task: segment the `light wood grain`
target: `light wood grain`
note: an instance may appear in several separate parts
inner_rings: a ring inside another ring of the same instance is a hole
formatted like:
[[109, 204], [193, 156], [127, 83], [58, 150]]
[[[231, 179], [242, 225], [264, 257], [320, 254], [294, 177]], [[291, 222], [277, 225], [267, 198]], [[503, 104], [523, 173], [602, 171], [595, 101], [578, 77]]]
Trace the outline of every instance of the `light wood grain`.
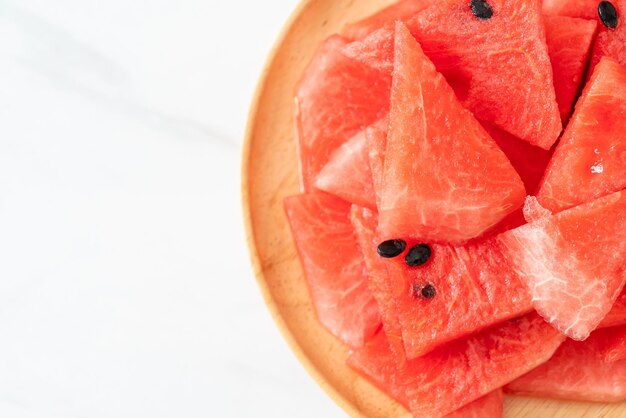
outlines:
[[[302, 2], [285, 28], [269, 58], [259, 83], [256, 95], [251, 107], [243, 156], [242, 189], [244, 217], [252, 261], [259, 287], [278, 326], [294, 352], [307, 370], [333, 399], [352, 417], [385, 418], [404, 418], [410, 416], [406, 410], [344, 365], [348, 350], [320, 326], [315, 317], [303, 275], [288, 228], [282, 205], [284, 197], [298, 193], [297, 169], [292, 112], [294, 86], [320, 41], [338, 30], [346, 23], [367, 15], [391, 2], [376, 0], [309, 0]], [[626, 417], [626, 404], [612, 405], [577, 403], [507, 396], [505, 403], [505, 416], [513, 418], [613, 418]]]

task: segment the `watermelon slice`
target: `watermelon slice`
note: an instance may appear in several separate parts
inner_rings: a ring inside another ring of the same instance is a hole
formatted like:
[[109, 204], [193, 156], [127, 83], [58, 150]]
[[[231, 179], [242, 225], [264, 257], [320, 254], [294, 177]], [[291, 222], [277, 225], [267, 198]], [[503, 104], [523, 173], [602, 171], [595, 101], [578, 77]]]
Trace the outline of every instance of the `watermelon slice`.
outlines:
[[414, 416], [422, 418], [439, 417], [452, 412], [487, 394], [538, 366], [549, 359], [564, 338], [534, 313], [511, 321], [463, 340], [455, 341], [422, 357], [412, 360], [401, 370], [395, 366], [385, 334], [381, 332], [362, 348], [354, 352], [348, 360], [349, 365], [408, 408]]
[[531, 291], [534, 307], [544, 318], [559, 330], [575, 340], [584, 340], [597, 327], [608, 312], [622, 289], [626, 280], [626, 240], [622, 235], [626, 230], [626, 191], [615, 193], [583, 205], [561, 212], [554, 216], [531, 223], [500, 235], [498, 239], [507, 249], [508, 262], [514, 266]]
[[554, 154], [538, 192], [537, 197], [542, 205], [553, 212], [557, 212], [607, 194], [626, 188], [626, 130], [623, 125], [622, 120], [626, 111], [626, 69], [611, 59], [605, 58], [595, 69], [591, 78], [577, 104], [575, 112]]
[[562, 121], [566, 123], [572, 112], [575, 100], [578, 95], [581, 82], [583, 78], [591, 52], [597, 29], [597, 24], [595, 20], [582, 19], [563, 16], [545, 16], [546, 41], [553, 71], [553, 75], [556, 97]]
[[608, 334], [607, 343], [600, 349], [600, 355], [605, 362], [615, 362], [626, 359], [626, 327], [611, 328], [605, 332]]
[[298, 154], [300, 165], [300, 175], [303, 191], [311, 191], [316, 176], [328, 161], [335, 150], [368, 125], [376, 121], [388, 111], [391, 78], [348, 57], [341, 51], [347, 41], [339, 36], [332, 36], [321, 45], [305, 71], [297, 87], [295, 102]]
[[568, 340], [560, 347], [549, 361], [506, 386], [506, 391], [511, 393], [527, 395], [576, 400], [604, 402], [614, 402], [626, 400], [626, 360], [610, 363], [605, 362], [598, 353], [602, 351], [611, 337], [612, 329], [595, 331], [585, 342], [579, 342]]
[[[523, 183], [506, 157], [471, 114], [461, 106], [450, 87], [423, 53], [419, 45], [403, 23], [398, 23], [395, 37], [396, 53], [389, 120], [389, 132], [386, 145], [383, 184], [380, 206], [380, 229], [383, 239], [406, 238], [410, 237], [428, 241], [461, 243], [480, 235], [523, 204], [525, 193]], [[489, 170], [484, 169], [488, 162]]]
[[[539, 2], [532, 0], [495, 0], [489, 2], [494, 15], [486, 21], [474, 16], [466, 0], [445, 0], [419, 12], [406, 23], [427, 55], [446, 78], [463, 104], [475, 114], [477, 118], [493, 124], [512, 134], [544, 149], [550, 149], [562, 130], [552, 77], [552, 70], [546, 45], [543, 21], [539, 8]], [[371, 67], [391, 74], [393, 67], [393, 28], [387, 27], [374, 32], [367, 37], [346, 46], [345, 53]]]
[[[593, 47], [590, 65], [590, 71], [599, 63], [602, 57], [606, 56], [618, 61], [621, 65], [626, 65], [626, 26], [622, 23], [626, 17], [622, 15], [626, 9], [626, 1], [622, 0], [612, 0], [609, 2], [604, 2], [603, 9], [604, 20], [601, 18], [599, 11], [601, 2], [598, 0], [543, 0], [543, 10], [545, 14], [566, 16], [596, 20], [598, 24], [598, 33], [595, 41]], [[614, 10], [615, 19], [611, 19], [610, 16]]]
[[406, 361], [406, 357], [402, 335], [402, 329], [399, 320], [399, 308], [392, 296], [396, 293], [395, 288], [401, 288], [402, 284], [398, 283], [398, 277], [391, 276], [383, 258], [378, 255], [375, 250], [379, 244], [375, 231], [377, 224], [377, 214], [367, 209], [352, 205], [352, 222], [364, 257], [368, 272], [368, 276], [371, 289], [380, 309], [384, 329], [394, 360], [398, 367], [402, 368]]
[[375, 195], [369, 161], [369, 152], [366, 139], [365, 130], [358, 133], [351, 139], [342, 145], [334, 152], [329, 161], [316, 177], [315, 182], [315, 188], [332, 194], [352, 203], [371, 208], [375, 208]]
[[362, 254], [356, 241], [350, 218], [350, 204], [325, 193], [315, 193], [290, 197], [284, 200], [285, 208], [319, 321], [334, 335], [350, 347], [360, 347], [367, 337], [371, 337], [380, 326], [380, 316], [376, 302], [368, 286], [367, 272]]
[[342, 30], [342, 35], [349, 39], [354, 40], [363, 38], [373, 32], [388, 24], [398, 21], [406, 21], [418, 12], [433, 4], [428, 0], [403, 0], [392, 4], [378, 12], [364, 19], [348, 25]]
[[[374, 294], [382, 311], [383, 321], [391, 343], [398, 348], [399, 335], [404, 342], [404, 349], [408, 358], [415, 358], [425, 354], [446, 342], [459, 338], [492, 325], [526, 313], [532, 309], [529, 293], [525, 286], [509, 267], [496, 240], [492, 239], [458, 248], [447, 245], [430, 245], [431, 258], [420, 267], [409, 267], [404, 260], [408, 251], [420, 242], [408, 241], [402, 257], [383, 259], [377, 254], [377, 247], [381, 240], [375, 233], [377, 222], [374, 212], [352, 214], [359, 223], [356, 229], [373, 285]], [[434, 297], [425, 298], [421, 291], [429, 285], [435, 293]]]
[[444, 417], [445, 418], [501, 418], [503, 415], [503, 393], [502, 389], [498, 389], [470, 403], [456, 411]]

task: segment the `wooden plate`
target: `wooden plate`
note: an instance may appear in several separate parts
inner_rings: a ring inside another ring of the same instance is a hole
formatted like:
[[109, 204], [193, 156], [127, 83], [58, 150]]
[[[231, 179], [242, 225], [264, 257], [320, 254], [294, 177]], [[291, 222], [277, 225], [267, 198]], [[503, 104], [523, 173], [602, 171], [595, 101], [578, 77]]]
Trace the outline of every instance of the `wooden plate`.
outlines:
[[[249, 246], [257, 280], [266, 302], [279, 328], [302, 364], [331, 397], [352, 417], [385, 418], [411, 417], [406, 410], [367, 382], [346, 366], [347, 349], [320, 326], [315, 317], [307, 289], [282, 207], [283, 198], [298, 193], [297, 168], [292, 112], [294, 86], [321, 40], [340, 29], [345, 23], [366, 16], [392, 2], [387, 0], [306, 0], [301, 3], [286, 26], [266, 64], [250, 112], [243, 156], [242, 186], [244, 218]], [[528, 418], [626, 417], [626, 404], [611, 405], [565, 402], [508, 396], [505, 402], [505, 417]]]

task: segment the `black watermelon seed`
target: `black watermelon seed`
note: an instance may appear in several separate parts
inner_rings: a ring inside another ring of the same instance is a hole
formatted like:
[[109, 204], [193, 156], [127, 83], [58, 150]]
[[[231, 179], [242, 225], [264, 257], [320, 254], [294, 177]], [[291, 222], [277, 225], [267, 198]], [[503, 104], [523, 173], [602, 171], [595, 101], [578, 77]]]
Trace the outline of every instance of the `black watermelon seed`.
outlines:
[[426, 299], [430, 299], [434, 298], [436, 294], [436, 290], [434, 286], [430, 284], [428, 284], [421, 289], [421, 293], [422, 297]]
[[493, 15], [493, 11], [490, 5], [484, 0], [470, 0], [470, 6], [471, 10], [475, 17], [482, 20], [486, 20], [490, 19]]
[[413, 296], [416, 298], [430, 300], [436, 296], [436, 290], [434, 286], [430, 284], [423, 285], [419, 284], [413, 284], [412, 289]]
[[406, 246], [406, 242], [402, 240], [397, 239], [395, 240], [389, 240], [382, 243], [378, 245], [377, 251], [380, 256], [384, 258], [393, 258], [398, 256], [405, 250]]
[[598, 6], [598, 14], [600, 19], [606, 28], [610, 29], [615, 29], [619, 23], [616, 9], [612, 3], [608, 1], [601, 1]]
[[408, 253], [405, 258], [406, 264], [412, 267], [420, 266], [424, 264], [428, 261], [432, 254], [431, 248], [426, 244], [418, 244], [410, 249]]

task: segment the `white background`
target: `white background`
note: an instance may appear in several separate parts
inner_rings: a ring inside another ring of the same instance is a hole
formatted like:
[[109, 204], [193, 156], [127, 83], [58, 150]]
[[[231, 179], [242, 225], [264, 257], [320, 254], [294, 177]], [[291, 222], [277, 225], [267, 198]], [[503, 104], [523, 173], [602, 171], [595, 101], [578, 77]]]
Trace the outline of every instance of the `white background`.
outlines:
[[298, 0], [0, 0], [0, 418], [36, 417], [85, 418], [113, 417], [318, 418], [345, 416], [308, 377], [283, 342], [264, 307], [251, 272], [241, 222], [239, 189], [240, 153], [247, 109], [264, 57]]

